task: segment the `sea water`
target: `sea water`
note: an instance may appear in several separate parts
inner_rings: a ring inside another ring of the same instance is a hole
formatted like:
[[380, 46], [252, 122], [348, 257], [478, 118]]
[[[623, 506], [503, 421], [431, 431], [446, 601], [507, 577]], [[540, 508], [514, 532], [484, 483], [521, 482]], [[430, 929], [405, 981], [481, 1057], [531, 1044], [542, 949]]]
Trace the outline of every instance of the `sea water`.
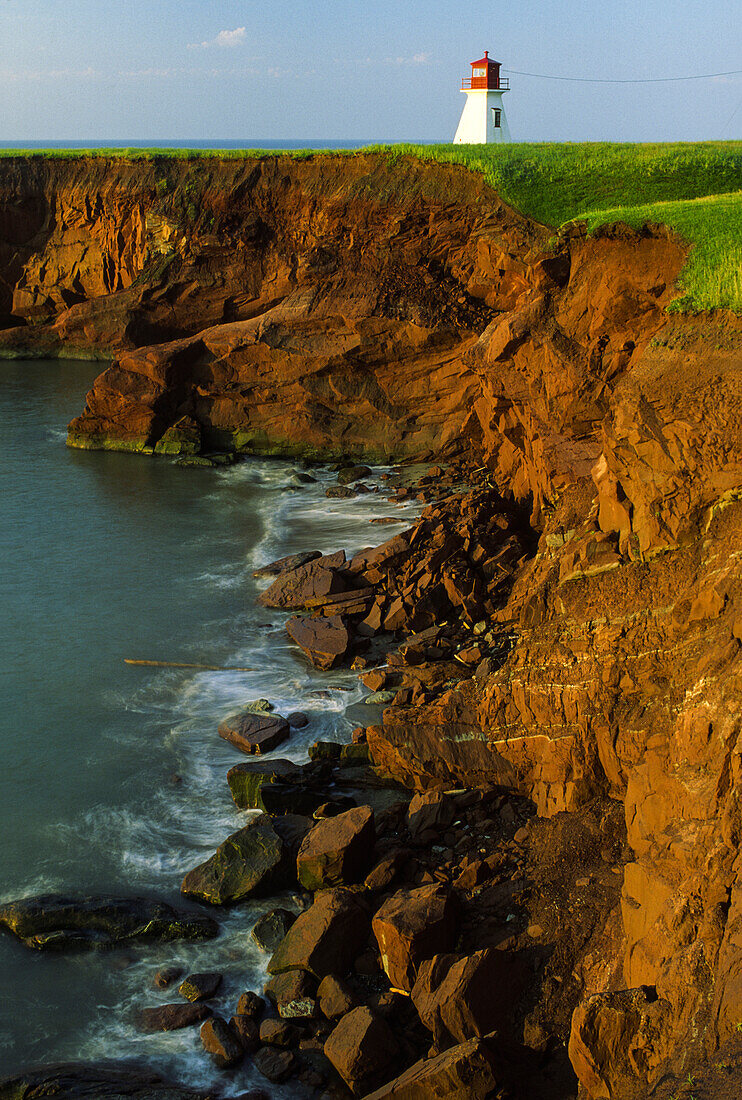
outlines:
[[[0, 361], [0, 508], [0, 685], [0, 900], [47, 892], [145, 894], [178, 903], [181, 877], [249, 818], [232, 804], [224, 774], [243, 757], [216, 735], [218, 722], [248, 701], [265, 696], [282, 713], [303, 709], [311, 720], [274, 754], [304, 762], [308, 744], [319, 738], [347, 741], [362, 709], [358, 676], [348, 670], [321, 674], [312, 668], [284, 632], [285, 613], [258, 608], [255, 600], [267, 581], [252, 578], [255, 567], [301, 550], [356, 550], [389, 537], [410, 523], [417, 505], [395, 505], [376, 492], [347, 500], [326, 499], [323, 491], [336, 477], [326, 467], [311, 471], [318, 482], [297, 488], [294, 464], [253, 458], [226, 469], [181, 468], [167, 459], [66, 449], [65, 424], [80, 411], [100, 364], [59, 361]], [[200, 945], [169, 944], [67, 955], [35, 953], [0, 933], [0, 1075], [41, 1063], [135, 1057], [193, 1086], [215, 1083], [236, 1094], [260, 1080], [248, 1066], [225, 1078], [202, 1052], [197, 1028], [151, 1036], [135, 1029], [136, 1009], [179, 999], [176, 990], [155, 991], [151, 979], [160, 966], [179, 965], [186, 971], [222, 970], [226, 976], [214, 1008], [229, 1017], [241, 991], [262, 988], [267, 960], [249, 936], [254, 921], [276, 901], [268, 899], [214, 912], [223, 927], [219, 939]], [[124, 659], [248, 666], [252, 672], [217, 672], [130, 666]], [[369, 526], [371, 517], [395, 517], [389, 527]], [[301, 1094], [289, 1083], [282, 1095]]]

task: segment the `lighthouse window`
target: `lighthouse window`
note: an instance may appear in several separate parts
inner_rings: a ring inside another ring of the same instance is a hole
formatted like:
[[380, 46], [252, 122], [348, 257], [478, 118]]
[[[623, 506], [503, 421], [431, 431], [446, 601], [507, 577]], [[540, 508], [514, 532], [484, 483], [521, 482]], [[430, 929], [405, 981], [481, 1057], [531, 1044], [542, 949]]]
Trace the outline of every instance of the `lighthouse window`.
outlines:
[[486, 74], [486, 70], [483, 68], [473, 68], [473, 77], [484, 77]]
[[492, 109], [493, 115], [493, 124], [494, 128], [501, 128], [501, 109], [495, 108]]

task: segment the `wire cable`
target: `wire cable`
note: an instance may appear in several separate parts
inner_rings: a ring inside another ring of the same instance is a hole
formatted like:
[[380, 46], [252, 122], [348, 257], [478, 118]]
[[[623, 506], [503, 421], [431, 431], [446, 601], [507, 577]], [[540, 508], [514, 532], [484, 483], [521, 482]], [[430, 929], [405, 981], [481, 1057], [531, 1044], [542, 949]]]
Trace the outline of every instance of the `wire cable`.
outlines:
[[502, 68], [503, 72], [539, 79], [573, 82], [609, 84], [648, 84], [685, 81], [714, 79], [720, 77], [742, 74], [742, 70], [737, 70], [719, 73], [668, 78], [622, 79], [587, 78], [556, 76], [541, 74], [537, 74], [506, 68]]

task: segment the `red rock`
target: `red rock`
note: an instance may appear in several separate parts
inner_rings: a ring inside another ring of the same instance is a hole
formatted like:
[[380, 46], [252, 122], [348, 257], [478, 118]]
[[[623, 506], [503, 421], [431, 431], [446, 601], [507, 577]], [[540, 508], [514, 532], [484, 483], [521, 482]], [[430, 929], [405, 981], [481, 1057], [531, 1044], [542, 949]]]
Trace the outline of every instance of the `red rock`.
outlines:
[[455, 815], [455, 805], [452, 799], [440, 791], [436, 790], [417, 792], [413, 797], [408, 807], [407, 824], [412, 838], [417, 837], [427, 830], [443, 831], [451, 824]]
[[393, 632], [401, 628], [407, 623], [408, 617], [408, 612], [401, 597], [398, 597], [390, 603], [383, 620], [383, 627], [385, 631]]
[[380, 860], [378, 864], [371, 870], [364, 881], [364, 886], [371, 891], [378, 891], [385, 890], [394, 880], [409, 858], [409, 851], [400, 850], [392, 853]]
[[203, 1024], [200, 1033], [204, 1050], [208, 1053], [219, 1068], [227, 1069], [239, 1064], [244, 1058], [244, 1048], [225, 1020], [218, 1016], [214, 1016]]
[[364, 1095], [390, 1076], [398, 1052], [398, 1047], [395, 1038], [386, 1022], [372, 1013], [366, 1006], [353, 1009], [342, 1018], [324, 1044], [324, 1053], [351, 1090], [354, 1095]]
[[361, 676], [362, 683], [372, 692], [384, 689], [392, 678], [387, 668], [376, 668], [368, 671]]
[[253, 573], [253, 577], [259, 577], [271, 575], [275, 576], [288, 571], [292, 571], [322, 556], [320, 551], [311, 551], [308, 552], [290, 555], [277, 560], [257, 569]]
[[229, 1025], [231, 1030], [246, 1053], [251, 1054], [255, 1052], [260, 1045], [259, 1030], [256, 1020], [249, 1016], [237, 1014], [231, 1018]]
[[253, 1057], [253, 1063], [260, 1073], [273, 1083], [280, 1083], [284, 1081], [294, 1073], [298, 1067], [296, 1058], [290, 1050], [274, 1048], [267, 1046], [257, 1051]]
[[436, 1057], [420, 1060], [401, 1075], [367, 1096], [364, 1100], [430, 1100], [434, 1097], [449, 1100], [487, 1100], [496, 1095], [501, 1079], [497, 1072], [497, 1061], [490, 1051], [490, 1045], [478, 1038], [448, 1049]]
[[596, 994], [578, 1006], [573, 1015], [569, 1047], [569, 1058], [582, 1087], [590, 1097], [619, 1097], [623, 1100], [643, 1100], [654, 1091], [654, 1086], [665, 1076], [672, 1045], [672, 1007], [666, 1000], [657, 997], [653, 989], [640, 988]]
[[222, 982], [222, 974], [214, 972], [196, 973], [187, 976], [180, 986], [178, 992], [186, 999], [192, 1002], [208, 999], [214, 996]]
[[330, 561], [338, 560], [335, 555], [316, 558], [297, 568], [280, 573], [272, 585], [261, 594], [258, 601], [263, 607], [291, 609], [301, 608], [307, 605], [307, 600], [342, 592], [346, 587], [344, 580], [335, 568], [331, 568]]
[[240, 996], [236, 1010], [237, 1014], [249, 1017], [253, 1019], [258, 1019], [263, 1013], [265, 1006], [263, 998], [253, 991], [247, 991]]
[[182, 976], [184, 968], [176, 966], [172, 966], [163, 968], [157, 971], [153, 979], [153, 987], [160, 989], [166, 989]]
[[199, 1023], [211, 1016], [212, 1011], [209, 1006], [202, 1004], [186, 1003], [176, 1003], [147, 1008], [140, 1010], [137, 1019], [139, 1028], [146, 1032], [152, 1032], [176, 1030]]
[[343, 983], [333, 975], [327, 975], [320, 983], [317, 992], [317, 1000], [321, 1013], [329, 1019], [335, 1019], [349, 1012], [356, 1004], [354, 997]]
[[282, 1047], [289, 1047], [298, 1043], [300, 1033], [295, 1026], [287, 1023], [283, 1020], [269, 1018], [263, 1020], [259, 1029], [259, 1035], [261, 1043]]
[[317, 981], [304, 970], [295, 969], [274, 975], [265, 985], [264, 991], [276, 1007], [280, 1016], [287, 1019], [315, 1016], [316, 1009]]
[[451, 950], [455, 943], [457, 923], [455, 898], [446, 887], [439, 885], [428, 885], [415, 889], [400, 890], [387, 900], [377, 912], [372, 921], [372, 928], [378, 943], [383, 967], [393, 987], [408, 991], [413, 987], [419, 967], [423, 960]]
[[232, 716], [224, 720], [218, 728], [219, 736], [226, 740], [245, 753], [259, 755], [269, 752], [288, 739], [290, 732], [289, 723], [281, 716], [254, 713], [247, 711]]
[[312, 906], [298, 917], [268, 964], [269, 973], [278, 974], [287, 970], [300, 969], [308, 971], [320, 980], [330, 973], [341, 975], [346, 973], [367, 942], [369, 927], [368, 916], [351, 890], [336, 888], [318, 893]]
[[525, 977], [522, 964], [513, 956], [504, 951], [488, 948], [462, 958], [449, 955], [438, 955], [421, 963], [411, 997], [422, 1022], [434, 1035], [439, 1045], [442, 1035], [461, 1043], [473, 1038], [480, 1038], [507, 1025], [512, 1018], [512, 1009], [521, 993]]
[[309, 890], [315, 891], [324, 887], [346, 885], [360, 881], [366, 873], [372, 861], [375, 841], [374, 814], [370, 807], [360, 806], [318, 822], [303, 839], [297, 858], [297, 873], [300, 884]]
[[350, 643], [350, 635], [341, 616], [335, 615], [327, 618], [310, 618], [292, 617], [286, 624], [286, 631], [292, 639], [307, 655], [314, 666], [323, 670], [329, 670], [341, 662], [347, 653]]

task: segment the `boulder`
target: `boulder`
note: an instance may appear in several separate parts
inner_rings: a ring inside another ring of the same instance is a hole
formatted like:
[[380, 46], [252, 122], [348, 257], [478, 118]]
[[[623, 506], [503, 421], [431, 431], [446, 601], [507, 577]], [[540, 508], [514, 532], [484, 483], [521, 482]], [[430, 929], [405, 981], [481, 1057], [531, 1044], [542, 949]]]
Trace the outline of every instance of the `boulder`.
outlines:
[[303, 711], [295, 711], [287, 714], [287, 720], [291, 728], [298, 729], [305, 728], [309, 722], [308, 716]]
[[317, 992], [317, 999], [320, 1011], [327, 1019], [335, 1019], [346, 1014], [357, 1005], [353, 996], [343, 982], [333, 975], [327, 975], [320, 983]]
[[290, 877], [289, 863], [283, 842], [274, 829], [268, 816], [263, 813], [248, 825], [228, 837], [209, 859], [187, 873], [181, 885], [181, 893], [215, 905], [233, 904], [251, 896], [269, 893], [288, 884]]
[[262, 1021], [259, 1030], [260, 1041], [265, 1044], [282, 1047], [290, 1047], [298, 1043], [300, 1033], [297, 1028], [281, 1019], [267, 1018]]
[[326, 890], [318, 895], [311, 907], [299, 916], [268, 964], [269, 973], [276, 974], [293, 969], [307, 970], [320, 980], [330, 973], [344, 975], [365, 946], [369, 930], [368, 916], [352, 891], [341, 888]]
[[207, 1005], [191, 1003], [174, 1003], [141, 1009], [137, 1015], [137, 1025], [141, 1031], [152, 1033], [175, 1030], [201, 1023], [212, 1015], [212, 1011]]
[[446, 1046], [452, 1040], [461, 1043], [473, 1038], [480, 1038], [505, 1026], [512, 1017], [512, 1008], [523, 987], [524, 975], [522, 963], [512, 954], [488, 947], [464, 958], [448, 955], [438, 955], [421, 963], [411, 997], [421, 1021], [433, 1033], [438, 1046]]
[[286, 760], [279, 759], [271, 761], [254, 761], [237, 764], [227, 771], [227, 781], [235, 804], [241, 809], [259, 809], [271, 814], [283, 814], [287, 812], [294, 812], [311, 814], [319, 803], [327, 796], [324, 786], [316, 789], [314, 784], [303, 781], [303, 767]]
[[411, 992], [420, 962], [452, 949], [456, 942], [457, 917], [455, 896], [443, 885], [431, 884], [414, 889], [400, 889], [384, 903], [373, 918], [372, 927], [378, 943], [383, 967], [393, 987]]
[[453, 799], [447, 796], [443, 792], [434, 790], [415, 793], [410, 803], [407, 815], [407, 822], [410, 834], [413, 838], [430, 829], [437, 831], [445, 830], [453, 821], [455, 814], [455, 808]]
[[253, 572], [253, 577], [272, 576], [277, 576], [282, 573], [294, 570], [314, 560], [322, 557], [321, 551], [310, 551], [291, 555], [278, 559], [259, 568]]
[[209, 999], [215, 995], [222, 982], [222, 974], [217, 972], [193, 973], [186, 977], [179, 987], [178, 992], [187, 1000], [193, 1002]]
[[238, 1002], [236, 1011], [238, 1015], [247, 1016], [253, 1019], [258, 1019], [262, 1015], [265, 1008], [265, 1003], [262, 997], [253, 991], [246, 991], [240, 997]]
[[161, 989], [166, 989], [181, 977], [183, 973], [183, 968], [178, 966], [163, 967], [155, 973], [152, 983], [154, 988]]
[[307, 971], [295, 969], [274, 975], [265, 985], [264, 991], [275, 1006], [281, 1018], [290, 1019], [316, 1016], [316, 1003], [317, 981]]
[[257, 1023], [251, 1016], [237, 1014], [231, 1018], [229, 1025], [230, 1028], [245, 1052], [250, 1054], [257, 1050], [260, 1045], [259, 1030]]
[[372, 864], [375, 841], [374, 814], [368, 806], [359, 806], [338, 815], [319, 820], [302, 841], [297, 858], [297, 873], [300, 884], [309, 890], [314, 891], [325, 887], [345, 885], [361, 881]]
[[410, 858], [410, 850], [398, 849], [391, 852], [377, 863], [365, 878], [364, 885], [368, 891], [377, 891], [386, 890], [392, 883], [404, 865]]
[[[84, 1097], [90, 1100], [160, 1100], [209, 1100], [214, 1090], [203, 1089], [195, 1090], [170, 1082], [156, 1073], [128, 1062], [122, 1063], [108, 1062], [103, 1065], [78, 1064], [50, 1065], [22, 1071], [0, 1078], [0, 1095], [4, 1098], [55, 1097], [59, 1100], [77, 1100]], [[195, 1006], [179, 1006], [187, 1008]]]
[[657, 997], [655, 988], [643, 987], [595, 994], [579, 1005], [573, 1014], [569, 1044], [569, 1057], [580, 1084], [588, 1096], [598, 1098], [619, 1097], [623, 1100], [642, 1100], [653, 1092], [668, 1066], [672, 1054], [674, 1014], [669, 1001]]
[[334, 563], [337, 559], [336, 554], [315, 559], [295, 569], [281, 572], [271, 586], [262, 593], [258, 600], [261, 606], [270, 608], [295, 609], [307, 606], [307, 601], [313, 599], [341, 592], [345, 589], [345, 581], [336, 570], [343, 562]]
[[340, 1075], [354, 1095], [365, 1096], [369, 1091], [388, 1079], [393, 1072], [393, 1066], [400, 1049], [386, 1021], [372, 1013], [368, 1007], [362, 1006], [350, 1011], [340, 1020], [324, 1044], [324, 1053]]
[[304, 652], [314, 666], [325, 671], [333, 668], [343, 660], [350, 645], [350, 635], [341, 615], [334, 615], [327, 617], [309, 618], [296, 616], [288, 620], [286, 627], [287, 632], [291, 638]]
[[293, 1053], [289, 1050], [266, 1046], [256, 1052], [253, 1057], [253, 1063], [258, 1071], [269, 1080], [274, 1083], [281, 1083], [293, 1074], [297, 1068], [297, 1062]]
[[261, 916], [253, 927], [251, 934], [257, 945], [264, 951], [270, 953], [274, 952], [284, 938], [296, 918], [296, 914], [281, 907], [270, 910]]
[[241, 751], [249, 755], [261, 755], [271, 751], [289, 738], [290, 730], [288, 722], [279, 715], [273, 715], [245, 710], [224, 720], [218, 728], [219, 736], [232, 744]]
[[420, 1060], [398, 1077], [367, 1096], [364, 1100], [430, 1100], [436, 1096], [448, 1100], [486, 1100], [498, 1094], [497, 1062], [487, 1043], [479, 1039], [474, 1039], [448, 1049], [436, 1057]]
[[352, 465], [341, 469], [338, 473], [337, 480], [338, 484], [345, 485], [355, 482], [372, 475], [372, 469], [365, 465]]
[[27, 946], [38, 950], [112, 947], [134, 941], [144, 942], [211, 939], [218, 934], [218, 925], [211, 918], [142, 897], [121, 898], [104, 895], [77, 897], [59, 894], [48, 894], [5, 903], [0, 908], [0, 924], [18, 937]]
[[243, 1046], [226, 1021], [218, 1016], [214, 1016], [203, 1024], [200, 1034], [204, 1050], [209, 1054], [214, 1062], [219, 1068], [228, 1069], [238, 1064], [243, 1060], [244, 1054]]

